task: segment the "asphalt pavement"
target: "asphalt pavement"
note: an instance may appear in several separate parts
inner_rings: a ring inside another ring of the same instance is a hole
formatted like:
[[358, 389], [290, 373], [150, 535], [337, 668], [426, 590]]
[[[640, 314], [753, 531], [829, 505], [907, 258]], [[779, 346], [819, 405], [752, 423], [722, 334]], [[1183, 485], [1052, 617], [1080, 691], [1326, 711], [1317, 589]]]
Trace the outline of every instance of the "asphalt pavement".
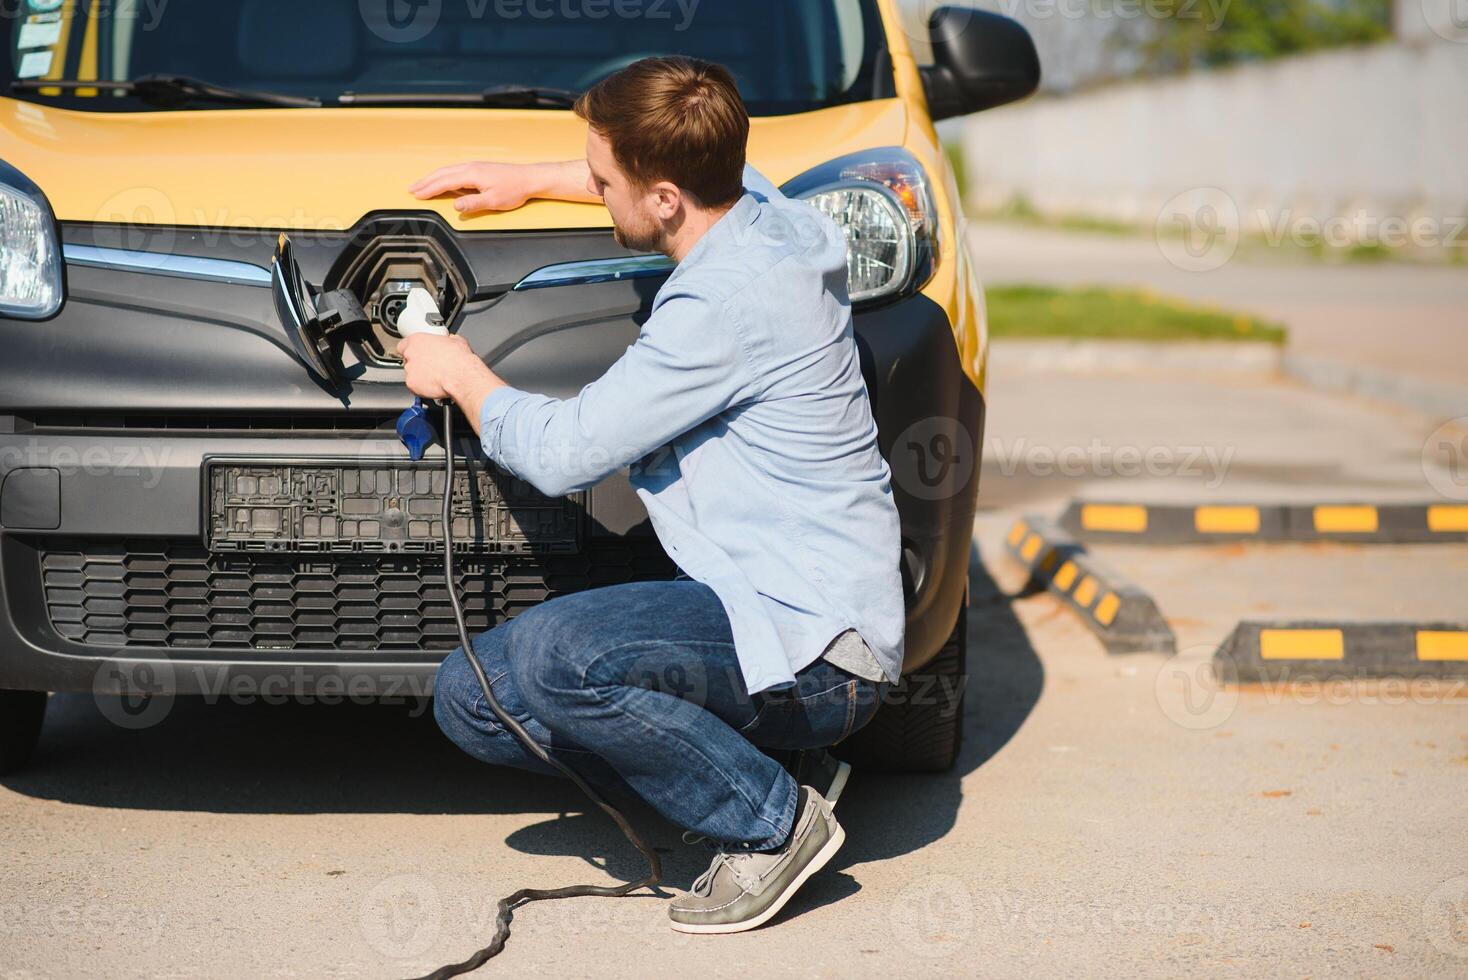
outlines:
[[[847, 846], [770, 927], [734, 937], [690, 937], [670, 931], [659, 896], [533, 904], [518, 913], [508, 949], [483, 976], [892, 976], [1066, 977], [1281, 976], [1468, 977], [1468, 695], [1463, 685], [1359, 684], [1218, 689], [1200, 668], [1237, 619], [1257, 614], [1464, 615], [1468, 546], [1262, 545], [1096, 549], [1153, 592], [1179, 636], [1179, 654], [1113, 656], [1048, 594], [1025, 594], [1023, 573], [1003, 554], [1003, 534], [1018, 513], [1056, 513], [1071, 496], [1179, 499], [1195, 494], [1305, 498], [1314, 493], [1421, 495], [1428, 486], [1420, 450], [1437, 421], [1283, 384], [1149, 377], [1008, 376], [996, 378], [973, 560], [966, 744], [956, 770], [943, 776], [855, 775], [837, 812], [848, 832]], [[421, 706], [177, 702], [156, 726], [121, 729], [89, 695], [57, 696], [32, 768], [0, 784], [0, 980], [106, 975], [113, 978], [413, 976], [466, 955], [488, 939], [496, 899], [518, 887], [605, 882], [642, 873], [635, 852], [565, 783], [481, 766], [444, 741]], [[644, 809], [631, 814], [664, 852], [668, 885], [681, 888], [701, 871], [707, 855]], [[1117, 472], [1118, 448], [1180, 449], [1158, 472]], [[1229, 457], [1194, 476], [1176, 471], [1195, 446]], [[1045, 462], [1080, 447], [1081, 469], [1058, 474]]]

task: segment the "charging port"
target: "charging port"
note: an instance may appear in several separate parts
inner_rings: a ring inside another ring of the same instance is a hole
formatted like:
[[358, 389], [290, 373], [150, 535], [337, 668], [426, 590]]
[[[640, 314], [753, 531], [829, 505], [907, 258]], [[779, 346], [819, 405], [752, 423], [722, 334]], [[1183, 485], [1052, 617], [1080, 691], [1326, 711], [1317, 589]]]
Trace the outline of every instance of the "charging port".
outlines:
[[397, 321], [405, 308], [408, 294], [413, 288], [425, 288], [433, 297], [451, 330], [468, 294], [468, 286], [453, 255], [433, 226], [420, 227], [416, 221], [371, 221], [358, 232], [329, 277], [327, 283], [349, 291], [360, 298], [368, 319], [368, 329], [359, 338], [364, 358], [383, 367], [401, 364], [395, 349], [401, 337]]

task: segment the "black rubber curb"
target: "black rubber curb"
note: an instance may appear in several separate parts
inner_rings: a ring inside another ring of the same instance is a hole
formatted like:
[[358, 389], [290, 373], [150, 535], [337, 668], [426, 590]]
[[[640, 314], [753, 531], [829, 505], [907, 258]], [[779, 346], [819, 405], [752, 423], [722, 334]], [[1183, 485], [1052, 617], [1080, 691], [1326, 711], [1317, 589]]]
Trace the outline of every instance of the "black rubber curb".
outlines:
[[1244, 622], [1239, 623], [1215, 655], [1215, 673], [1226, 681], [1248, 682], [1332, 678], [1468, 678], [1468, 622], [1440, 623], [1303, 621], [1299, 622]]
[[1152, 596], [1085, 551], [1084, 547], [1046, 518], [1028, 516], [1016, 522], [1005, 539], [1009, 552], [1029, 569], [1032, 579], [1060, 597], [1103, 642], [1109, 653], [1153, 652], [1174, 653], [1176, 648], [1175, 634], [1162, 616]]
[[1352, 541], [1368, 543], [1468, 543], [1468, 504], [1440, 503], [1404, 504], [1343, 503], [1258, 505], [1254, 504], [1163, 505], [1104, 502], [1072, 501], [1059, 521], [1060, 527], [1084, 540], [1169, 544], [1248, 540], [1267, 541]]

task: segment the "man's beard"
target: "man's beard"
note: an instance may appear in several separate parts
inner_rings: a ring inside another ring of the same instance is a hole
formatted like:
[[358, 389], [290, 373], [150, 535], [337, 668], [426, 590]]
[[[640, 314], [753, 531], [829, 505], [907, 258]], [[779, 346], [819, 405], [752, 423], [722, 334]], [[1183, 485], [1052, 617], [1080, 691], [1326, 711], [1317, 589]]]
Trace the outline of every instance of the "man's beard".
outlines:
[[632, 227], [625, 227], [614, 224], [614, 240], [622, 247], [632, 251], [649, 252], [664, 252], [662, 229], [653, 221], [649, 220], [644, 224]]

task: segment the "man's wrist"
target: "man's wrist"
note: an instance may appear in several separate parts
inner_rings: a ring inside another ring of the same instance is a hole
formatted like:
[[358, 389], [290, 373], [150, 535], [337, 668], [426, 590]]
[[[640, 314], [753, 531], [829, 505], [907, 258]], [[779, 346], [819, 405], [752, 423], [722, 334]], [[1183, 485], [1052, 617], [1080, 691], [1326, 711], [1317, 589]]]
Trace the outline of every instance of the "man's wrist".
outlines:
[[481, 410], [485, 400], [491, 393], [509, 386], [481, 362], [478, 370], [470, 370], [449, 380], [444, 387], [449, 396], [460, 408], [477, 432], [480, 425]]
[[527, 168], [529, 198], [534, 199], [547, 199], [552, 198], [556, 183], [554, 165], [547, 163], [529, 164]]

